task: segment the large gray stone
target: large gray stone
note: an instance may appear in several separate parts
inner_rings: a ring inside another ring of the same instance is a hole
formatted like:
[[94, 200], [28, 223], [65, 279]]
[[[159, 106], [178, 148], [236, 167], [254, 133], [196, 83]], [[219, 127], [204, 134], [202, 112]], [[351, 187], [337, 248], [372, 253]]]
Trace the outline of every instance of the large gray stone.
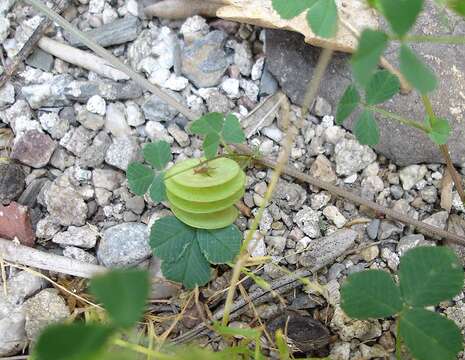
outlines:
[[[465, 103], [462, 96], [465, 92], [465, 46], [445, 45], [423, 43], [412, 45], [413, 49], [432, 67], [439, 78], [438, 90], [431, 94], [434, 109], [437, 114], [448, 119], [452, 125], [452, 136], [449, 142], [452, 158], [456, 164], [465, 164], [465, 128], [462, 124], [465, 120]], [[267, 30], [266, 39], [267, 66], [271, 73], [277, 78], [285, 93], [297, 104], [301, 104], [307, 83], [313, 76], [316, 63], [321, 50], [305, 44], [301, 35], [284, 31]], [[409, 128], [387, 119], [380, 119], [381, 140], [375, 149], [399, 165], [405, 165], [425, 162], [430, 163], [442, 162], [442, 158], [436, 146], [419, 130]], [[334, 109], [346, 87], [351, 82], [350, 55], [336, 52], [322, 81], [320, 95], [329, 101]], [[455, 17], [448, 20], [453, 27], [449, 32], [441, 23], [439, 10], [430, 0], [426, 2], [425, 10], [412, 33], [432, 35], [436, 34], [465, 35], [465, 22]], [[408, 95], [397, 95], [394, 100], [383, 105], [386, 109], [404, 116], [422, 121], [424, 117], [424, 110], [419, 94], [414, 92]], [[386, 58], [393, 64], [398, 66], [396, 48], [399, 44], [395, 44], [386, 52]], [[351, 127], [353, 121], [348, 121], [347, 126]]]
[[134, 266], [139, 264], [150, 257], [151, 253], [151, 249], [149, 243], [149, 237], [146, 225], [137, 223], [123, 223], [107, 229], [104, 232], [97, 251], [97, 256], [101, 264], [108, 267], [123, 267]]

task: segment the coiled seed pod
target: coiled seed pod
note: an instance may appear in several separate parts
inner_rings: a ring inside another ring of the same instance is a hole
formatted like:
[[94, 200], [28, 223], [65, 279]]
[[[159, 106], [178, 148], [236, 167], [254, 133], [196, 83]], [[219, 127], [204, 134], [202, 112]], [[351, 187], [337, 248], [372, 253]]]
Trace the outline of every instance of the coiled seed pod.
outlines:
[[238, 213], [234, 205], [244, 194], [246, 177], [244, 173], [236, 162], [227, 158], [220, 158], [209, 161], [205, 166], [201, 164], [204, 159], [191, 159], [180, 162], [167, 171], [165, 178], [166, 192], [171, 209], [178, 219], [192, 227], [206, 229], [216, 229], [225, 227], [231, 224], [236, 220]]

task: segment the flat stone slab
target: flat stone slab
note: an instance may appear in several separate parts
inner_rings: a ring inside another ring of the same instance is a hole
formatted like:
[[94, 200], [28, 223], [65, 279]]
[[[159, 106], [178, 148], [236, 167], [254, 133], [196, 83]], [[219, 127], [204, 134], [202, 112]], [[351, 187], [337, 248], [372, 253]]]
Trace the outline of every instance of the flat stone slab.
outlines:
[[[454, 162], [460, 166], [465, 163], [465, 95], [465, 46], [431, 44], [413, 44], [412, 48], [432, 67], [439, 80], [439, 87], [431, 96], [435, 112], [440, 116], [448, 119], [452, 126], [452, 136], [449, 142], [450, 151]], [[266, 30], [266, 58], [268, 69], [278, 80], [283, 90], [294, 103], [301, 104], [307, 83], [312, 77], [321, 49], [305, 44], [302, 35], [284, 31]], [[442, 159], [437, 147], [420, 131], [399, 124], [388, 119], [378, 117], [381, 134], [381, 142], [374, 148], [400, 166], [418, 163], [440, 163]], [[333, 108], [333, 115], [335, 114], [338, 102], [347, 86], [351, 83], [350, 55], [336, 52], [323, 79], [320, 95], [329, 101]], [[440, 15], [434, 6], [427, 0], [425, 10], [412, 33], [434, 35], [434, 34], [465, 35], [465, 22], [457, 17], [450, 18], [449, 25], [453, 30], [448, 29], [441, 25]], [[384, 108], [407, 117], [423, 121], [425, 114], [419, 93], [413, 92], [408, 95], [397, 95], [393, 100], [383, 104]], [[399, 44], [393, 44], [384, 55], [393, 65], [398, 66], [396, 48]], [[344, 125], [351, 129], [353, 118]]]

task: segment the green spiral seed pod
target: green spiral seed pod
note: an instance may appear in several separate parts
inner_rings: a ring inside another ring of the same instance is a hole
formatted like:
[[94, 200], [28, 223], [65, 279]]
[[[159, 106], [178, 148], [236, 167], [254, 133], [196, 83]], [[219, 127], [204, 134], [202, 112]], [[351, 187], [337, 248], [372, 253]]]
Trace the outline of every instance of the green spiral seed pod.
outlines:
[[208, 165], [202, 166], [201, 162], [205, 159], [191, 159], [180, 162], [167, 171], [165, 181], [167, 198], [171, 209], [178, 219], [192, 227], [206, 229], [216, 229], [225, 227], [233, 223], [239, 214], [233, 205], [244, 195], [246, 178], [244, 173], [236, 162], [227, 158], [218, 158], [208, 162]]

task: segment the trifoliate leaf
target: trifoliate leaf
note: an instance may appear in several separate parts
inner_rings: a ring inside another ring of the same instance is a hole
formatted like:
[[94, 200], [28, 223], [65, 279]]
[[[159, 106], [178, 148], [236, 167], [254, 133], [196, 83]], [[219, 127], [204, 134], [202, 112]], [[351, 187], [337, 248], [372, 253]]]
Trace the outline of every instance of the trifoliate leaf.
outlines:
[[154, 177], [154, 173], [153, 169], [138, 162], [130, 163], [126, 172], [127, 176], [129, 189], [136, 195], [142, 196], [146, 193], [150, 186], [152, 182]]
[[203, 148], [204, 154], [207, 159], [211, 159], [215, 157], [217, 154], [220, 143], [220, 136], [216, 133], [211, 133], [207, 134], [203, 142]]
[[352, 113], [357, 107], [360, 101], [360, 96], [355, 86], [352, 84], [347, 87], [338, 105], [336, 116], [336, 124], [341, 125]]
[[402, 36], [406, 34], [412, 27], [415, 23], [418, 16], [422, 9], [424, 0], [379, 0], [381, 7], [381, 11], [388, 21], [392, 29], [397, 35]]
[[275, 11], [279, 14], [281, 18], [286, 19], [291, 19], [299, 15], [306, 10], [315, 3], [316, 0], [295, 0], [291, 1], [287, 0], [272, 0], [272, 5]]
[[431, 140], [435, 143], [439, 145], [446, 144], [449, 138], [451, 130], [449, 123], [446, 119], [440, 118], [436, 118], [431, 124], [431, 130], [428, 134]]
[[128, 328], [133, 326], [141, 319], [149, 291], [149, 275], [146, 271], [131, 269], [125, 269], [123, 270], [113, 270], [106, 274], [95, 277], [91, 280], [90, 289], [92, 294], [103, 304], [114, 324], [123, 328]]
[[419, 59], [413, 51], [406, 45], [402, 45], [400, 51], [400, 70], [407, 80], [410, 83], [423, 94], [433, 91], [437, 86], [437, 81], [436, 77], [431, 69]]
[[203, 254], [208, 261], [213, 264], [219, 264], [232, 262], [239, 252], [240, 251], [242, 236], [236, 225], [231, 225], [224, 228], [213, 230], [209, 230], [197, 229], [197, 240]]
[[217, 134], [221, 133], [223, 126], [224, 122], [224, 118], [223, 114], [217, 112], [213, 112], [205, 115], [200, 118], [192, 123], [190, 127], [190, 131], [194, 134], [199, 135], [207, 135], [211, 133], [215, 133]]
[[158, 141], [146, 145], [143, 149], [143, 153], [144, 159], [156, 169], [159, 170], [163, 170], [167, 164], [172, 158], [170, 146], [166, 141]]
[[401, 259], [400, 263], [399, 278], [401, 293], [404, 301], [412, 306], [426, 306], [435, 305], [442, 301], [447, 300], [452, 298], [460, 292], [464, 284], [464, 272], [457, 257], [453, 251], [448, 248], [442, 247], [418, 247], [408, 251]]
[[351, 61], [353, 74], [356, 81], [361, 85], [365, 86], [377, 67], [381, 56], [386, 48], [388, 39], [387, 35], [384, 32], [367, 29], [362, 32], [357, 49], [353, 56]]
[[161, 173], [154, 177], [154, 178], [150, 188], [150, 198], [155, 202], [161, 202], [166, 200], [166, 190], [164, 178], [164, 173]]
[[239, 120], [233, 114], [229, 114], [225, 119], [225, 121], [222, 133], [223, 138], [226, 143], [231, 144], [239, 144], [245, 142], [245, 135], [240, 124]]
[[399, 287], [395, 284], [391, 275], [385, 271], [379, 270], [368, 270], [352, 274], [348, 277], [341, 290], [341, 304], [342, 308], [347, 315], [353, 318], [359, 319], [378, 318], [382, 318], [393, 315], [401, 311], [402, 305]]
[[373, 115], [370, 111], [366, 110], [360, 115], [354, 127], [354, 132], [358, 141], [364, 145], [376, 145], [379, 141], [380, 134], [379, 133], [379, 128], [377, 123]]
[[49, 326], [42, 332], [34, 348], [34, 359], [39, 360], [98, 360], [105, 344], [113, 333], [113, 329], [109, 327], [95, 324], [85, 324], [76, 322], [72, 324], [66, 325], [62, 324]]
[[191, 289], [196, 288], [194, 287], [205, 285], [210, 280], [211, 274], [211, 270], [208, 262], [203, 255], [200, 249], [198, 242], [195, 240], [189, 243], [182, 255], [176, 262], [171, 262], [163, 261], [161, 266], [162, 272], [167, 279], [182, 283], [186, 288]]
[[185, 224], [172, 215], [168, 217], [164, 217], [158, 220], [153, 224], [150, 235], [150, 244], [153, 250], [154, 254], [163, 260], [169, 262], [177, 262], [183, 256], [186, 249], [194, 240], [195, 236], [195, 229]]
[[463, 340], [460, 331], [454, 322], [436, 313], [420, 308], [414, 308], [407, 310], [401, 314], [399, 321], [400, 335], [412, 354], [413, 358], [420, 360], [455, 360], [458, 354], [463, 348]]
[[336, 4], [334, 0], [316, 0], [310, 7], [307, 14], [307, 20], [309, 24], [312, 31], [318, 36], [325, 38], [329, 38], [333, 37], [336, 33], [337, 29], [337, 23], [338, 17]]
[[375, 73], [369, 81], [366, 88], [366, 100], [367, 104], [372, 105], [379, 104], [391, 99], [394, 95], [398, 93], [400, 89], [400, 83], [397, 77], [386, 70], [382, 70]]

